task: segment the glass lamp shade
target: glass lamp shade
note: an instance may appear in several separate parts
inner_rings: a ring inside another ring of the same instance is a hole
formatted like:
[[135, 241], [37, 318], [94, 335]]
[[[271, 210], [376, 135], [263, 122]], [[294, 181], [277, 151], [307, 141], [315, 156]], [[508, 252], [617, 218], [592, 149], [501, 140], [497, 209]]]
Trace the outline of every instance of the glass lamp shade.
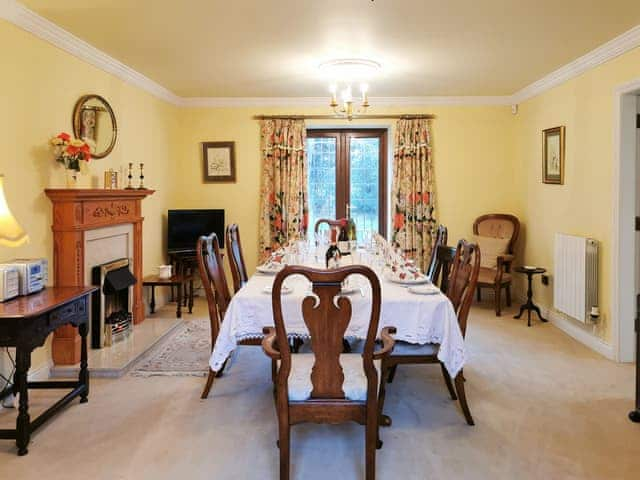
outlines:
[[4, 190], [4, 175], [0, 175], [0, 245], [15, 247], [19, 246], [28, 241], [28, 236], [16, 220], [10, 210], [5, 197]]

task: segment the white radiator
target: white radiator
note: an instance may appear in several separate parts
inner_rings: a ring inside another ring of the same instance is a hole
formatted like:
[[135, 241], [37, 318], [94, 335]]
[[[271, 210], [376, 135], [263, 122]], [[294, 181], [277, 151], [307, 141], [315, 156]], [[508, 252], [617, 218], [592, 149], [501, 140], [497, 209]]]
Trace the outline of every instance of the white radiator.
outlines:
[[583, 323], [587, 323], [592, 307], [598, 306], [598, 241], [593, 239], [556, 233], [555, 237], [554, 256], [554, 308], [559, 311]]

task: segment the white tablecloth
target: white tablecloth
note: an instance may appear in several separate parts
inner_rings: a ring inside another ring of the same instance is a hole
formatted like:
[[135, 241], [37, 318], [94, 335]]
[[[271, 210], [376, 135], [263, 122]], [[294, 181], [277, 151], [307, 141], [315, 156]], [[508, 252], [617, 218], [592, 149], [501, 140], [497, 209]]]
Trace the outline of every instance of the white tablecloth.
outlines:
[[[446, 296], [440, 293], [433, 295], [419, 295], [410, 293], [405, 287], [382, 279], [382, 302], [379, 329], [388, 326], [396, 327], [395, 339], [415, 344], [435, 343], [440, 345], [438, 358], [446, 367], [453, 379], [465, 364], [465, 352], [463, 339], [452, 304]], [[274, 325], [270, 293], [265, 293], [263, 288], [272, 284], [275, 277], [258, 273], [249, 279], [248, 283], [232, 298], [224, 319], [210, 359], [210, 367], [217, 372], [241, 340], [261, 337], [263, 327]], [[283, 295], [283, 314], [288, 334], [303, 336], [309, 335], [301, 311], [301, 304], [310, 287], [310, 283], [303, 277], [295, 276], [287, 279], [284, 283], [292, 288], [292, 293]], [[370, 312], [370, 289], [365, 278], [355, 278], [356, 283], [367, 286], [362, 289], [364, 296], [359, 292], [348, 295], [352, 303], [352, 318], [345, 335], [360, 338], [366, 337]]]

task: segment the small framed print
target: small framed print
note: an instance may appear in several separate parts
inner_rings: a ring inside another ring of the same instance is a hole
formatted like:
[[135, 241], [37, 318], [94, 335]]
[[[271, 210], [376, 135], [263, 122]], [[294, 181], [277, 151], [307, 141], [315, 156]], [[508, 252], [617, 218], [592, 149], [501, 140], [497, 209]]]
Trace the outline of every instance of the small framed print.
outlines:
[[203, 171], [204, 175], [203, 180], [205, 183], [226, 182], [235, 182], [235, 155], [234, 142], [202, 142], [203, 156]]
[[543, 183], [564, 185], [565, 140], [565, 126], [560, 126], [543, 130], [542, 160], [543, 162]]

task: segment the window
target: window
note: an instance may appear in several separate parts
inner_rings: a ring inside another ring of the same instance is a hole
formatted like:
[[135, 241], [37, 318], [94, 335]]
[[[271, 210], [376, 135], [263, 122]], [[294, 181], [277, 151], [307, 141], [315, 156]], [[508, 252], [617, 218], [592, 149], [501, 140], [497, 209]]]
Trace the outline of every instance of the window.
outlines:
[[311, 231], [319, 218], [337, 219], [349, 216], [354, 219], [358, 235], [362, 238], [370, 232], [386, 233], [386, 130], [376, 129], [359, 129], [355, 130], [307, 130], [307, 139], [309, 210], [309, 227]]

